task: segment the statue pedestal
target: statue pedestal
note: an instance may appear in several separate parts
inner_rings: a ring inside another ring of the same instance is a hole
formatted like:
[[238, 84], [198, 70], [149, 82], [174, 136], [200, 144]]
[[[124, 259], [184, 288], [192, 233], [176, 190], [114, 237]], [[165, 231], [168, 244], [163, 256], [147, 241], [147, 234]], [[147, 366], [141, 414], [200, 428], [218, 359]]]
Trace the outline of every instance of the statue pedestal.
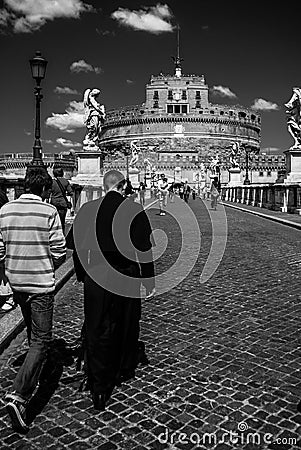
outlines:
[[239, 168], [230, 168], [229, 171], [229, 181], [228, 186], [237, 186], [241, 184], [241, 169]]
[[139, 174], [140, 172], [138, 168], [136, 168], [132, 167], [134, 168], [129, 168], [129, 180], [130, 180], [133, 187], [134, 188], [138, 188], [140, 183], [139, 182]]
[[293, 182], [300, 183], [301, 181], [301, 147], [299, 148], [286, 150], [284, 153], [286, 157], [287, 176], [283, 183], [295, 183]]
[[103, 181], [103, 157], [102, 153], [98, 152], [78, 152], [77, 155], [78, 168], [78, 172], [76, 176], [71, 178], [71, 182], [84, 186], [86, 185], [98, 187], [102, 187]]
[[85, 203], [92, 200], [102, 197], [103, 193], [103, 155], [99, 152], [77, 152], [78, 168], [78, 172], [76, 176], [72, 177], [70, 181], [72, 184], [76, 184], [82, 186], [83, 188], [77, 201], [76, 207], [76, 211]]

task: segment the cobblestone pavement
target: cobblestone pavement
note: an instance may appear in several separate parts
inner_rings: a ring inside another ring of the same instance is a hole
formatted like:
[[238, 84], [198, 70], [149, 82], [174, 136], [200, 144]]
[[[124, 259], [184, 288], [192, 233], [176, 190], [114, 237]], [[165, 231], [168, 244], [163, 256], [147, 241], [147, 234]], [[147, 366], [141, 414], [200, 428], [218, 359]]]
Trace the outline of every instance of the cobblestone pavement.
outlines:
[[[188, 277], [179, 285], [169, 292], [144, 303], [141, 337], [146, 343], [150, 364], [138, 369], [136, 378], [116, 389], [105, 412], [95, 412], [88, 393], [78, 392], [79, 382], [70, 351], [63, 349], [64, 342], [73, 343], [79, 335], [83, 317], [83, 299], [82, 288], [73, 277], [57, 297], [55, 313], [55, 334], [61, 349], [64, 371], [58, 383], [53, 382], [53, 392], [44, 392], [44, 408], [39, 403], [35, 405], [36, 416], [27, 435], [21, 436], [12, 431], [4, 407], [3, 396], [11, 384], [16, 372], [13, 362], [26, 350], [25, 332], [21, 333], [0, 357], [1, 390], [0, 395], [0, 449], [100, 449], [104, 450], [125, 449], [241, 449], [300, 449], [301, 415], [295, 409], [301, 395], [300, 307], [301, 237], [300, 231], [228, 208], [228, 240], [224, 257], [215, 274], [203, 286], [199, 282], [199, 276], [211, 244], [211, 227], [206, 209], [199, 199], [190, 203], [198, 219], [202, 233], [202, 247], [198, 262]], [[158, 273], [169, 264], [179, 247], [173, 221], [169, 215], [162, 217], [150, 210], [150, 216], [154, 226], [162, 225], [170, 239], [170, 245], [157, 264]]]

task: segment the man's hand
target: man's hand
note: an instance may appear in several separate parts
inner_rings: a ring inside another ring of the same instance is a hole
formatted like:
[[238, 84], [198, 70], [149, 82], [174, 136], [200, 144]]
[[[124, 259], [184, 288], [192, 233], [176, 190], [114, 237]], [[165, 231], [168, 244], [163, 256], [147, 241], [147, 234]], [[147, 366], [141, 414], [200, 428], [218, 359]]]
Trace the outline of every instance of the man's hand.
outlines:
[[147, 289], [146, 292], [145, 300], [146, 298], [146, 300], [150, 299], [155, 296], [156, 292], [156, 289], [154, 288], [150, 290]]

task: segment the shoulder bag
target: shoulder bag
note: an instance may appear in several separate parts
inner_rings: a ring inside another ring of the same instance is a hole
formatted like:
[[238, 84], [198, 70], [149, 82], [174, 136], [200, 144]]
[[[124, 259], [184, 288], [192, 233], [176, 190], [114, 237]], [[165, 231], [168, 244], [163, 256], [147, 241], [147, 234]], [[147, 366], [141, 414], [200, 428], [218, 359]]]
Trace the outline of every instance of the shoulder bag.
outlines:
[[59, 187], [66, 202], [67, 208], [67, 209], [71, 209], [72, 207], [72, 203], [68, 200], [64, 189], [61, 183], [58, 178], [55, 178], [55, 180], [56, 180]]

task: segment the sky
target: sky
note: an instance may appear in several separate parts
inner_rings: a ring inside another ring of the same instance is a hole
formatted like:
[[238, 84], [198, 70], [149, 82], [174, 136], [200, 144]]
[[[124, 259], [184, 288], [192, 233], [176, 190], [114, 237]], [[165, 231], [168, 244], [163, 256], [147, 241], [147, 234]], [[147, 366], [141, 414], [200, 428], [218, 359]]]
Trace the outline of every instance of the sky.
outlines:
[[280, 154], [294, 144], [287, 129], [284, 103], [291, 98], [292, 88], [301, 86], [299, 2], [293, 0], [289, 3], [255, 0], [251, 2], [215, 0], [128, 1], [76, 0], [1, 0], [0, 5], [1, 90], [0, 113], [0, 153], [31, 152], [34, 138], [35, 101], [34, 94], [35, 81], [31, 77], [29, 61], [38, 49], [48, 61], [46, 76], [42, 83], [41, 129], [43, 152], [55, 153], [72, 149], [81, 150], [84, 134], [82, 98], [86, 88], [97, 88], [101, 90], [100, 102], [109, 110], [128, 105], [137, 105], [145, 102], [145, 86], [153, 75], [175, 73], [172, 58], [177, 52], [177, 26], [180, 26], [180, 50], [183, 73], [204, 75], [209, 88], [209, 102], [220, 104], [239, 105], [259, 111], [262, 117], [261, 152]]

